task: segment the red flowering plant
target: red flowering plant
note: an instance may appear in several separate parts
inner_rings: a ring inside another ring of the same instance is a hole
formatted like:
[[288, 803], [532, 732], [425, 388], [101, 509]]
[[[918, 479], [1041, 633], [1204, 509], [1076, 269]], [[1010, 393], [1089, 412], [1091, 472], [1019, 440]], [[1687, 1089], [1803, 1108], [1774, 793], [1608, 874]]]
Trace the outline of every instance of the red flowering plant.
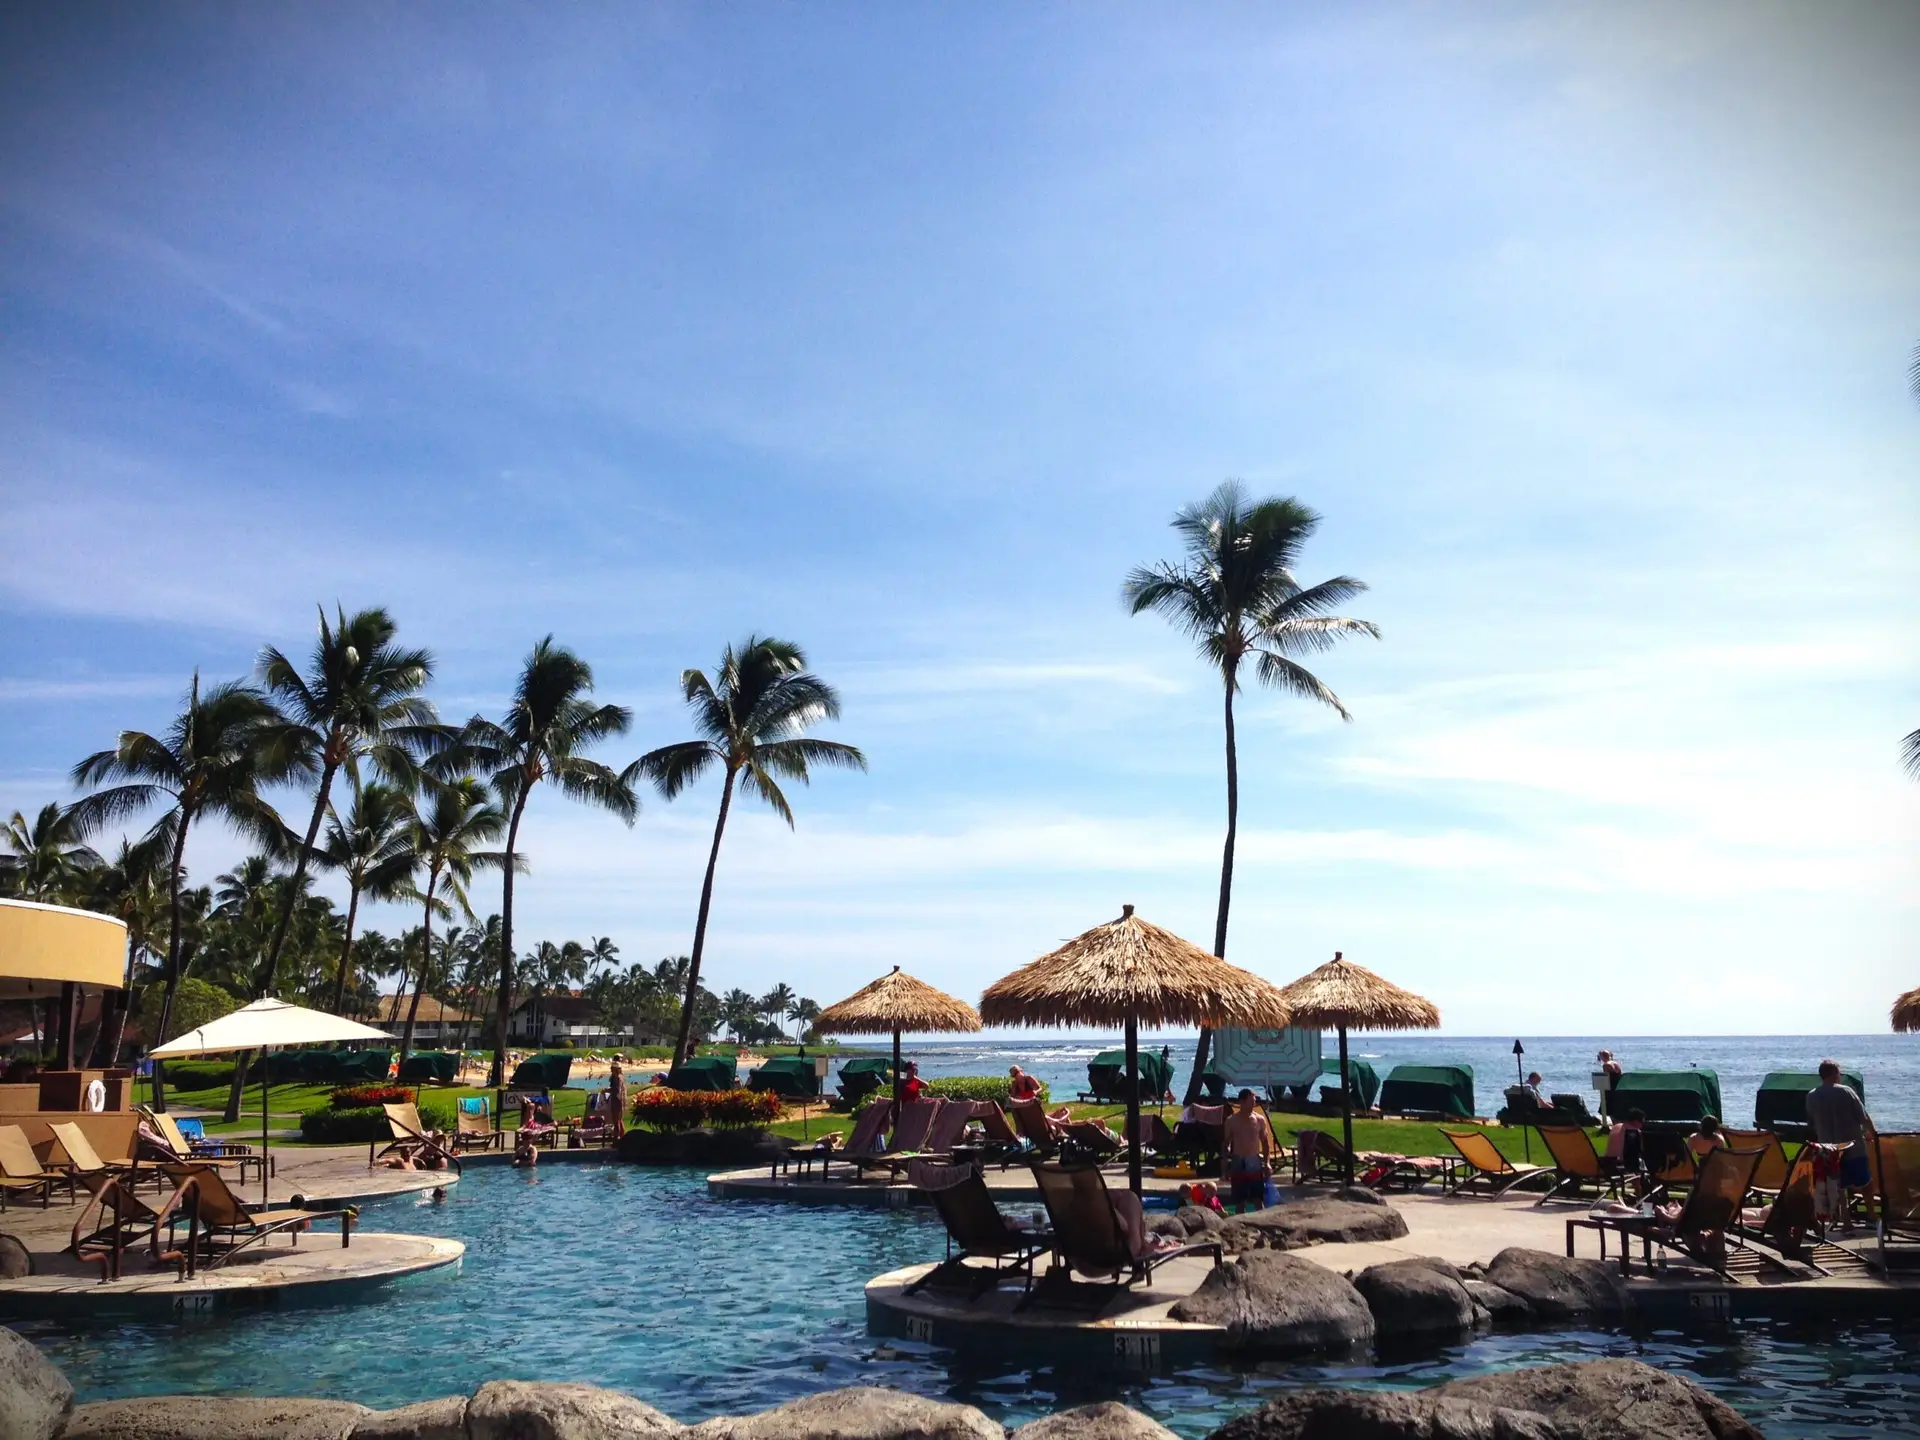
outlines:
[[330, 1106], [335, 1109], [348, 1109], [365, 1108], [388, 1104], [413, 1103], [416, 1099], [416, 1091], [412, 1088], [393, 1085], [368, 1085], [336, 1089], [330, 1095]]
[[783, 1109], [777, 1095], [744, 1089], [717, 1092], [676, 1090], [653, 1086], [637, 1093], [630, 1104], [633, 1122], [650, 1129], [666, 1132], [682, 1131], [705, 1125], [723, 1128], [739, 1128], [767, 1125], [779, 1119]]

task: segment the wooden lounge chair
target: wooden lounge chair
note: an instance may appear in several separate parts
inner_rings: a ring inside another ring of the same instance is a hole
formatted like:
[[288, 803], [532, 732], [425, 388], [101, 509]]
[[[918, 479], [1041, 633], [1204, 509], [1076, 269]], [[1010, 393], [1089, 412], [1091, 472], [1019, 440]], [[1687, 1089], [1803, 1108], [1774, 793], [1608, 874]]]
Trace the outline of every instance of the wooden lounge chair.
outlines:
[[488, 1098], [483, 1096], [460, 1098], [456, 1103], [456, 1129], [452, 1144], [454, 1151], [473, 1149], [503, 1149], [506, 1132], [494, 1125]]
[[1441, 1133], [1471, 1168], [1472, 1174], [1455, 1186], [1456, 1193], [1464, 1193], [1476, 1184], [1484, 1185], [1488, 1193], [1498, 1196], [1534, 1180], [1544, 1180], [1551, 1185], [1554, 1173], [1553, 1167], [1514, 1163], [1498, 1150], [1484, 1130], [1455, 1131], [1442, 1128]]
[[882, 1169], [888, 1171], [890, 1179], [904, 1170], [907, 1161], [926, 1153], [927, 1141], [945, 1105], [944, 1100], [935, 1098], [910, 1101], [903, 1103], [886, 1146], [876, 1153], [866, 1156], [849, 1155], [844, 1157], [854, 1165], [862, 1179], [868, 1170]]
[[1887, 1245], [1920, 1242], [1920, 1132], [1885, 1132], [1873, 1135], [1872, 1144], [1876, 1175], [1876, 1223], [1878, 1263], [1884, 1272], [1888, 1262]]
[[0, 1210], [4, 1210], [8, 1194], [38, 1193], [45, 1209], [54, 1185], [65, 1185], [70, 1199], [74, 1196], [74, 1179], [69, 1173], [43, 1168], [22, 1128], [17, 1125], [0, 1125]]
[[[1595, 1217], [1589, 1222], [1594, 1228], [1619, 1232], [1622, 1242], [1622, 1274], [1628, 1273], [1631, 1238], [1688, 1256], [1731, 1283], [1737, 1283], [1728, 1268], [1728, 1245], [1742, 1225], [1742, 1205], [1763, 1150], [1737, 1151], [1719, 1147], [1704, 1158], [1686, 1201], [1648, 1219], [1637, 1216]], [[1752, 1252], [1773, 1263], [1785, 1264], [1764, 1252]]]
[[248, 1165], [260, 1167], [264, 1174], [264, 1160], [246, 1147], [240, 1147], [238, 1153], [228, 1154], [225, 1145], [202, 1146], [206, 1153], [201, 1153], [181, 1130], [174, 1116], [168, 1113], [143, 1108], [138, 1112], [161, 1139], [160, 1153], [154, 1157], [159, 1163], [198, 1164], [236, 1172], [242, 1184], [246, 1183]]
[[917, 1159], [908, 1166], [909, 1182], [931, 1197], [946, 1229], [947, 1251], [945, 1260], [907, 1288], [906, 1293], [915, 1293], [931, 1284], [965, 1286], [973, 1300], [998, 1285], [1005, 1276], [1025, 1274], [1024, 1292], [1032, 1290], [1034, 1260], [1050, 1250], [1052, 1235], [1028, 1229], [1008, 1220], [998, 1209], [984, 1180], [972, 1166]]
[[1182, 1255], [1211, 1254], [1215, 1268], [1222, 1263], [1223, 1247], [1216, 1241], [1152, 1248], [1134, 1251], [1114, 1208], [1112, 1198], [1098, 1166], [1041, 1162], [1031, 1167], [1051, 1222], [1053, 1260], [1043, 1284], [1021, 1301], [1021, 1309], [1045, 1290], [1056, 1301], [1069, 1296], [1073, 1271], [1089, 1277], [1110, 1276], [1118, 1277], [1097, 1291], [1101, 1306], [1115, 1292], [1148, 1279], [1156, 1267]]
[[388, 1155], [400, 1155], [412, 1166], [424, 1160], [440, 1159], [446, 1167], [458, 1174], [462, 1167], [457, 1154], [434, 1138], [420, 1118], [416, 1102], [383, 1104], [392, 1137], [390, 1142], [376, 1154], [377, 1141], [369, 1143], [369, 1169]]
[[1620, 1195], [1623, 1176], [1606, 1171], [1586, 1131], [1572, 1128], [1547, 1127], [1537, 1130], [1551, 1157], [1554, 1174], [1553, 1183], [1536, 1203], [1543, 1204], [1550, 1199], [1579, 1199], [1584, 1191], [1593, 1190], [1601, 1197]]
[[[250, 1208], [234, 1194], [219, 1171], [199, 1163], [185, 1165], [168, 1164], [163, 1167], [177, 1187], [156, 1214], [155, 1233], [163, 1220], [169, 1230], [165, 1251], [155, 1245], [159, 1260], [172, 1260], [190, 1277], [203, 1263], [212, 1268], [226, 1263], [238, 1252], [275, 1234], [285, 1233], [297, 1247], [298, 1235], [318, 1219], [339, 1218], [343, 1248], [349, 1246], [353, 1212], [350, 1208], [327, 1210]], [[178, 1243], [177, 1227], [184, 1221], [188, 1229], [184, 1248]]]

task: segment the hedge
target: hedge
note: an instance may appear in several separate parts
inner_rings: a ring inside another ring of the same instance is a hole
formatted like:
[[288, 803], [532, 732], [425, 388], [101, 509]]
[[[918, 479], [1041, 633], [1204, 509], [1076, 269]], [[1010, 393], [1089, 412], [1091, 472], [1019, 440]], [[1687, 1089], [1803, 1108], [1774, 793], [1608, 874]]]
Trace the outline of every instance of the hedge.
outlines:
[[[302, 1139], [309, 1143], [335, 1144], [383, 1142], [393, 1137], [385, 1111], [377, 1105], [365, 1108], [312, 1110], [301, 1118]], [[432, 1104], [423, 1104], [419, 1107], [423, 1125], [432, 1130], [450, 1131], [455, 1127], [452, 1111]]]
[[779, 1097], [769, 1092], [758, 1092], [742, 1088], [725, 1091], [683, 1091], [657, 1087], [639, 1091], [630, 1105], [635, 1123], [662, 1133], [684, 1131], [700, 1126], [723, 1128], [764, 1126], [778, 1120], [783, 1111]]
[[[1004, 1107], [1010, 1103], [1010, 1076], [963, 1076], [938, 1078], [924, 1082], [924, 1094], [945, 1099], [994, 1100]], [[1045, 1082], [1039, 1082], [1038, 1098], [1043, 1102], [1049, 1100], [1049, 1088]]]
[[388, 1103], [401, 1104], [414, 1102], [418, 1095], [413, 1088], [395, 1085], [366, 1085], [337, 1089], [331, 1092], [328, 1105], [334, 1110], [350, 1110], [381, 1106]]

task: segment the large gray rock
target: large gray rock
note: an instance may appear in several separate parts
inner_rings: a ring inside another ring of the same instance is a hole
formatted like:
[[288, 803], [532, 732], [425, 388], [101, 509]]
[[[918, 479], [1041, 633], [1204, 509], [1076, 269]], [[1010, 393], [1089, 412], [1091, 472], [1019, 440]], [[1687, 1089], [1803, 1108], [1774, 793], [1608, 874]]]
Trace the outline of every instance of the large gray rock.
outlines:
[[340, 1401], [209, 1396], [169, 1396], [99, 1402], [76, 1407], [61, 1436], [63, 1440], [257, 1440], [270, 1436], [277, 1440], [348, 1440], [359, 1420], [371, 1413], [365, 1406]]
[[1355, 1277], [1353, 1283], [1373, 1313], [1377, 1338], [1383, 1341], [1446, 1338], [1464, 1333], [1475, 1324], [1474, 1302], [1454, 1267], [1440, 1259], [1422, 1257], [1373, 1265]]
[[1005, 1428], [974, 1408], [887, 1389], [856, 1387], [810, 1395], [753, 1416], [716, 1418], [688, 1430], [688, 1440], [1004, 1440]]
[[1456, 1381], [1438, 1387], [1430, 1394], [1539, 1413], [1553, 1420], [1564, 1440], [1764, 1440], [1762, 1434], [1736, 1411], [1686, 1377], [1628, 1359], [1605, 1360], [1536, 1366]]
[[1438, 1397], [1431, 1391], [1396, 1391], [1317, 1389], [1288, 1392], [1254, 1412], [1237, 1417], [1212, 1433], [1208, 1440], [1562, 1440], [1560, 1430], [1546, 1417], [1467, 1400]]
[[1179, 1440], [1174, 1433], [1149, 1417], [1121, 1404], [1105, 1402], [1067, 1410], [1031, 1423], [1012, 1433], [1011, 1440]]
[[1222, 1230], [1226, 1223], [1222, 1216], [1210, 1208], [1194, 1205], [1183, 1205], [1175, 1212], [1175, 1216], [1187, 1234], [1203, 1237]]
[[469, 1402], [466, 1415], [468, 1440], [626, 1440], [630, 1437], [682, 1434], [684, 1428], [663, 1413], [627, 1394], [583, 1384], [495, 1381], [482, 1385]]
[[10, 1329], [0, 1328], [0, 1440], [52, 1440], [73, 1409], [73, 1389], [62, 1372], [43, 1355], [39, 1348]]
[[351, 1433], [351, 1440], [467, 1440], [466, 1418], [469, 1401], [464, 1395], [427, 1401], [390, 1411], [376, 1412], [361, 1419]]
[[1486, 1280], [1526, 1301], [1536, 1318], [1546, 1320], [1619, 1319], [1629, 1312], [1633, 1303], [1625, 1282], [1612, 1267], [1593, 1259], [1569, 1257], [1520, 1247], [1511, 1247], [1498, 1253], [1487, 1269]]
[[10, 1234], [0, 1234], [0, 1279], [15, 1279], [30, 1276], [34, 1273], [34, 1264], [31, 1253], [22, 1241]]
[[1374, 1319], [1360, 1293], [1339, 1274], [1299, 1257], [1272, 1251], [1255, 1251], [1211, 1270], [1197, 1289], [1170, 1308], [1172, 1319], [1224, 1326], [1228, 1348], [1277, 1354], [1343, 1351], [1373, 1339]]
[[1532, 1308], [1524, 1298], [1488, 1281], [1467, 1276], [1462, 1283], [1473, 1301], [1487, 1312], [1492, 1321], [1498, 1324], [1524, 1324], [1533, 1318]]
[[1404, 1237], [1409, 1231], [1400, 1213], [1370, 1193], [1356, 1187], [1333, 1195], [1282, 1204], [1240, 1217], [1240, 1222], [1284, 1242], [1274, 1248], [1297, 1248], [1316, 1243], [1349, 1243], [1382, 1241]]

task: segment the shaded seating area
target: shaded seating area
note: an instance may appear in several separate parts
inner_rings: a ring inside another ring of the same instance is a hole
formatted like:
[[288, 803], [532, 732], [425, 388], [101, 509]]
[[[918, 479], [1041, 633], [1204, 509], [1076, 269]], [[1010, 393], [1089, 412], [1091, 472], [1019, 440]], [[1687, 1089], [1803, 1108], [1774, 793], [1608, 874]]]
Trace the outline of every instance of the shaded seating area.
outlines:
[[1115, 1196], [1096, 1165], [1041, 1163], [1032, 1167], [1051, 1224], [1053, 1261], [1045, 1279], [1021, 1304], [1045, 1299], [1050, 1303], [1074, 1303], [1072, 1274], [1076, 1272], [1089, 1278], [1111, 1276], [1116, 1279], [1095, 1289], [1096, 1303], [1103, 1304], [1114, 1292], [1147, 1280], [1158, 1266], [1183, 1255], [1209, 1254], [1217, 1268], [1224, 1255], [1219, 1242], [1196, 1242], [1179, 1245], [1155, 1245], [1155, 1237], [1144, 1235], [1137, 1244], [1130, 1236], [1115, 1207]]
[[935, 1123], [947, 1104], [941, 1099], [922, 1099], [904, 1103], [884, 1147], [873, 1153], [862, 1155], [847, 1152], [842, 1158], [853, 1164], [862, 1178], [869, 1169], [885, 1169], [891, 1175], [903, 1170], [907, 1161], [924, 1153]]
[[1341, 1181], [1350, 1170], [1358, 1183], [1377, 1189], [1390, 1188], [1397, 1183], [1404, 1188], [1415, 1188], [1437, 1178], [1444, 1178], [1447, 1164], [1438, 1157], [1425, 1156], [1413, 1157], [1387, 1152], [1350, 1153], [1340, 1138], [1323, 1131], [1307, 1128], [1298, 1132], [1292, 1157], [1296, 1182]]
[[1691, 1130], [1706, 1116], [1724, 1117], [1725, 1113], [1717, 1071], [1692, 1069], [1681, 1071], [1630, 1071], [1623, 1073], [1608, 1096], [1608, 1113], [1617, 1119], [1636, 1107], [1641, 1110], [1650, 1126]]
[[[1821, 1083], [1817, 1072], [1775, 1071], [1764, 1076], [1756, 1092], [1754, 1106], [1754, 1125], [1757, 1130], [1767, 1131], [1786, 1139], [1805, 1140], [1812, 1137], [1805, 1104], [1807, 1094]], [[1858, 1071], [1842, 1070], [1841, 1078], [1865, 1103], [1867, 1096], [1864, 1082]]]
[[724, 1091], [737, 1088], [737, 1062], [733, 1056], [707, 1055], [693, 1057], [673, 1067], [668, 1073], [667, 1088], [685, 1091]]
[[559, 1052], [542, 1052], [529, 1057], [518, 1064], [511, 1077], [507, 1088], [517, 1091], [545, 1091], [564, 1087], [569, 1080], [573, 1058], [570, 1054]]
[[1442, 1128], [1441, 1133], [1470, 1169], [1470, 1174], [1454, 1186], [1456, 1193], [1466, 1193], [1477, 1185], [1484, 1187], [1486, 1193], [1498, 1195], [1535, 1180], [1551, 1185], [1555, 1174], [1553, 1167], [1528, 1164], [1518, 1164], [1508, 1159], [1494, 1144], [1491, 1138], [1482, 1130], [1456, 1131]]
[[884, 1099], [869, 1103], [856, 1117], [852, 1132], [843, 1145], [836, 1134], [828, 1134], [809, 1146], [794, 1146], [772, 1164], [774, 1176], [798, 1163], [806, 1171], [816, 1160], [822, 1165], [822, 1179], [831, 1179], [831, 1162], [838, 1159], [853, 1163], [855, 1157], [875, 1154], [881, 1147], [883, 1134], [893, 1109], [891, 1100]]
[[[1128, 1100], [1129, 1081], [1125, 1049], [1114, 1049], [1098, 1053], [1088, 1064], [1088, 1088], [1078, 1097], [1082, 1102], [1124, 1104]], [[1172, 1063], [1156, 1051], [1145, 1051], [1138, 1054], [1138, 1073], [1133, 1086], [1140, 1101], [1152, 1103], [1168, 1092], [1173, 1072]]]
[[[1349, 1058], [1347, 1069], [1347, 1089], [1353, 1109], [1370, 1110], [1377, 1102], [1381, 1087], [1381, 1080], [1375, 1067], [1369, 1061]], [[1322, 1058], [1320, 1069], [1323, 1080], [1318, 1092], [1318, 1100], [1322, 1105], [1340, 1106], [1340, 1061], [1336, 1058]]]
[[[201, 1165], [168, 1165], [164, 1167], [177, 1188], [159, 1209], [154, 1220], [156, 1259], [174, 1262], [188, 1278], [203, 1265], [212, 1268], [225, 1264], [241, 1251], [276, 1234], [286, 1234], [295, 1246], [299, 1235], [319, 1219], [337, 1218], [340, 1222], [342, 1247], [350, 1245], [353, 1211], [349, 1208], [319, 1211], [285, 1208], [251, 1208], [234, 1195], [218, 1171]], [[167, 1227], [166, 1249], [159, 1249], [158, 1227], [163, 1220]], [[186, 1241], [180, 1242], [178, 1226], [185, 1221]]]
[[459, 1057], [449, 1052], [419, 1052], [409, 1055], [401, 1064], [398, 1077], [401, 1082], [442, 1084], [453, 1084], [459, 1067]]
[[1007, 1218], [995, 1204], [986, 1183], [972, 1166], [916, 1159], [909, 1167], [908, 1180], [931, 1198], [946, 1230], [946, 1256], [942, 1263], [907, 1288], [909, 1294], [930, 1286], [965, 1288], [973, 1300], [1011, 1275], [1025, 1275], [1024, 1290], [1031, 1291], [1034, 1262], [1050, 1250], [1053, 1237], [1049, 1232], [1029, 1229]]
[[1379, 1104], [1383, 1114], [1455, 1120], [1473, 1119], [1475, 1112], [1473, 1075], [1470, 1067], [1462, 1065], [1398, 1065], [1390, 1072], [1380, 1091]]
[[769, 1092], [789, 1100], [814, 1101], [821, 1097], [821, 1081], [813, 1060], [802, 1056], [783, 1056], [770, 1059], [748, 1076], [747, 1086], [752, 1090]]

